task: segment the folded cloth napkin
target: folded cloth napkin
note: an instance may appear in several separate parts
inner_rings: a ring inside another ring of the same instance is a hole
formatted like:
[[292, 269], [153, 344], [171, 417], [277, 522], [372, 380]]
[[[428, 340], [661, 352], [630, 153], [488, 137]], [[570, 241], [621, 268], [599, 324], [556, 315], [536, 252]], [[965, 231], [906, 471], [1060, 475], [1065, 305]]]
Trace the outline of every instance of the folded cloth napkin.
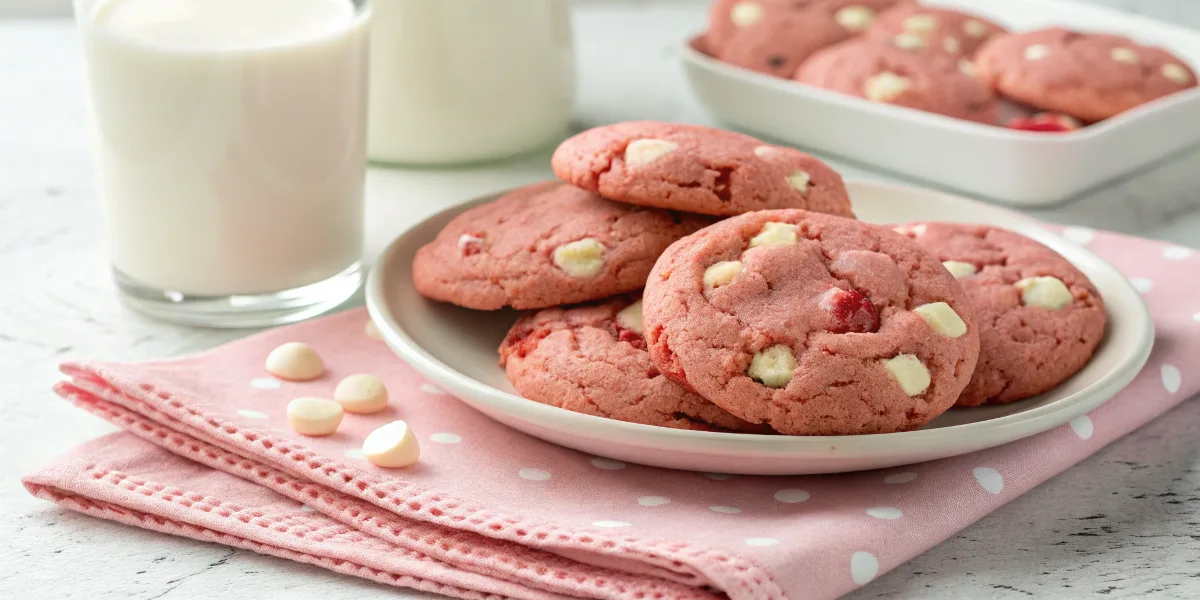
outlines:
[[[387, 583], [467, 598], [709, 598], [831, 598], [847, 592], [925, 550], [1200, 390], [1200, 259], [1189, 249], [1070, 227], [1067, 238], [1088, 245], [1131, 277], [1151, 307], [1159, 336], [1148, 365], [1127, 389], [1088, 416], [1029, 439], [963, 456], [883, 471], [807, 477], [748, 477], [663, 470], [594, 457], [544, 443], [495, 423], [431, 385], [363, 332], [366, 314], [358, 310], [271, 331], [196, 356], [138, 364], [68, 363], [56, 391], [75, 404], [120, 426], [125, 431], [91, 441], [23, 480], [31, 493], [77, 511], [141, 527], [268, 553]], [[336, 435], [307, 439], [292, 432], [284, 415], [287, 402], [298, 395], [330, 396], [337, 380], [361, 371], [383, 378], [394, 400], [384, 414], [348, 415]], [[421, 462], [408, 469], [381, 469], [364, 460], [359, 447], [369, 431], [399, 417], [409, 422], [422, 444]], [[312, 383], [281, 382], [262, 372], [264, 357], [284, 341], [306, 341], [324, 356], [328, 373]]]

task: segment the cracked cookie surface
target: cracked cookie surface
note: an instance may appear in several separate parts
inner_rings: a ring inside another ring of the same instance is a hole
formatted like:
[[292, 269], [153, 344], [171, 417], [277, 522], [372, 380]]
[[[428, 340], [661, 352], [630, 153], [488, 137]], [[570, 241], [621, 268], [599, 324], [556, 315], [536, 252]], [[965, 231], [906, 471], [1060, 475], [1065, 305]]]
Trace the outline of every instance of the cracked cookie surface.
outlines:
[[915, 242], [889, 229], [847, 219], [798, 210], [777, 210], [752, 213], [724, 220], [672, 244], [657, 262], [644, 291], [644, 330], [652, 359], [664, 374], [746, 421], [768, 424], [779, 433], [794, 435], [837, 435], [882, 433], [917, 429], [952, 406], [969, 379], [980, 349], [974, 314], [960, 285], [936, 259]]
[[1043, 393], [1062, 383], [1086, 364], [1105, 333], [1106, 315], [1100, 294], [1084, 274], [1054, 250], [1015, 232], [989, 226], [936, 223], [917, 223], [899, 227], [956, 273], [974, 308], [979, 325], [981, 353], [971, 381], [958, 400], [959, 406], [1012, 402]]
[[641, 302], [633, 295], [594, 304], [548, 309], [522, 317], [512, 328], [500, 348], [501, 363], [514, 387], [527, 399], [577, 412], [624, 421], [679, 429], [769, 433], [769, 428], [753, 425], [736, 417], [663, 376], [652, 363], [642, 335]]
[[974, 60], [980, 78], [999, 93], [1043, 110], [1060, 112], [1088, 122], [1099, 121], [1158, 98], [1196, 86], [1196, 74], [1189, 65], [1162, 48], [1140, 45], [1126, 37], [1112, 34], [1080, 33], [1060, 28], [1049, 28], [1035, 31], [997, 36], [980, 48]]
[[852, 217], [849, 197], [841, 176], [817, 158], [791, 148], [771, 145], [747, 135], [703, 126], [645, 121], [634, 121], [593, 128], [562, 142], [552, 157], [552, 167], [558, 178], [614, 201], [713, 215], [735, 215], [750, 211], [779, 208], [797, 208]]
[[896, 105], [982, 123], [996, 124], [998, 120], [997, 103], [991, 91], [964, 68], [961, 59], [943, 53], [931, 54], [905, 49], [885, 40], [861, 38], [839, 44], [816, 53], [797, 70], [795, 80], [804, 84], [878, 102]]
[[429, 298], [479, 310], [493, 310], [508, 306], [520, 309], [532, 309], [598, 299], [640, 289], [656, 259], [670, 243], [712, 222], [706, 217], [616, 203], [560, 182], [550, 181], [523, 187], [486, 204], [465, 211], [447, 224], [434, 240], [417, 251], [413, 263], [413, 282], [418, 292]]

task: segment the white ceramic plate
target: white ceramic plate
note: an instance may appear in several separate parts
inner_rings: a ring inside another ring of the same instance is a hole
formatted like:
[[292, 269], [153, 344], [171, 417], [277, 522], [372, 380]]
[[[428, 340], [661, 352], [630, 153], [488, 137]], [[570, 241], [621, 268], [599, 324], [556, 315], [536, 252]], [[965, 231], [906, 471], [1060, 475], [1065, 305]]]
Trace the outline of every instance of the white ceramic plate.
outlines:
[[[866, 100], [803, 85], [725, 64], [696, 50], [690, 41], [680, 50], [684, 69], [694, 95], [720, 120], [765, 137], [927, 181], [943, 187], [1016, 205], [1036, 206], [1057, 203], [1200, 142], [1200, 88], [1167, 96], [1071, 134], [1043, 134], [1008, 130]], [[956, 7], [988, 17], [1016, 32], [1063, 24], [1078, 30], [1124, 34], [1141, 43], [1163, 46], [1200, 69], [1200, 32], [1098, 6], [1065, 0], [927, 0], [929, 4]]]
[[517, 315], [515, 311], [479, 312], [427, 300], [418, 294], [411, 283], [411, 261], [417, 249], [434, 238], [449, 220], [468, 208], [493, 199], [495, 195], [470, 201], [435, 215], [409, 229], [388, 246], [373, 269], [367, 285], [367, 306], [390, 348], [422, 374], [479, 411], [507, 425], [550, 442], [608, 458], [661, 467], [735, 474], [810, 474], [881, 468], [952, 456], [1000, 445], [1045, 431], [1087, 413], [1117, 393], [1137, 374], [1149, 355], [1153, 337], [1152, 321], [1140, 296], [1124, 276], [1095, 255], [1047, 231], [1026, 217], [978, 202], [924, 190], [871, 183], [848, 182], [856, 213], [866, 222], [887, 223], [928, 220], [988, 223], [1016, 230], [1057, 250], [1085, 272], [1100, 290], [1110, 314], [1106, 335], [1090, 363], [1077, 375], [1050, 393], [1009, 405], [951, 410], [920, 430], [901, 433], [832, 437], [791, 437], [687, 431], [634, 424], [580, 414], [526, 400], [516, 394], [498, 364], [497, 348]]

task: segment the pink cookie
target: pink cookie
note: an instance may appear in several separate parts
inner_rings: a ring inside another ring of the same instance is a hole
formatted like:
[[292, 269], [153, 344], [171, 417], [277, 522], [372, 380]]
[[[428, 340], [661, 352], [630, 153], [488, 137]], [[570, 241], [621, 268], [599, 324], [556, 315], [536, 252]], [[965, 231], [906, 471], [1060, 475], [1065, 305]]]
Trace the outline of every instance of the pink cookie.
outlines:
[[991, 91], [968, 72], [970, 63], [942, 54], [921, 53], [903, 49], [885, 41], [863, 38], [845, 42], [818, 52], [802, 65], [796, 74], [796, 80], [805, 84], [871, 100], [988, 124], [996, 124], [998, 119], [996, 101]]
[[1064, 258], [1042, 244], [1008, 230], [988, 226], [933, 223], [917, 223], [898, 228], [935, 255], [959, 279], [978, 316], [981, 351], [973, 377], [956, 404], [961, 406], [1013, 402], [1051, 390], [1086, 365], [1104, 334], [1106, 317], [1103, 301], [1087, 277]]
[[1006, 32], [1002, 26], [980, 16], [951, 9], [937, 8], [916, 4], [904, 4], [881, 14], [873, 23], [867, 33], [868, 37], [891, 43], [900, 48], [916, 52], [943, 53], [956, 59], [972, 57], [980, 46], [994, 35]]
[[493, 310], [508, 306], [521, 309], [538, 308], [603, 298], [641, 288], [655, 260], [671, 242], [710, 223], [711, 219], [607, 201], [591, 193], [557, 182], [544, 182], [518, 189], [488, 204], [472, 208], [453, 219], [432, 242], [418, 250], [413, 263], [413, 280], [417, 291], [429, 298], [481, 310]]
[[635, 423], [683, 429], [768, 433], [770, 429], [745, 422], [663, 376], [653, 365], [641, 333], [641, 302], [634, 297], [624, 297], [590, 305], [548, 309], [521, 318], [512, 328], [500, 348], [501, 361], [511, 382], [524, 397], [545, 404], [577, 412]]
[[733, 215], [756, 210], [779, 208], [797, 208], [852, 217], [849, 197], [840, 175], [820, 160], [795, 149], [770, 145], [747, 135], [695, 125], [642, 121], [621, 123], [589, 129], [563, 142], [552, 156], [552, 167], [558, 177], [576, 186], [599, 193], [606, 198], [622, 202], [713, 215]]
[[672, 244], [655, 265], [644, 292], [645, 332], [653, 360], [662, 372], [746, 421], [766, 424], [787, 435], [838, 435], [883, 433], [917, 429], [952, 406], [969, 380], [980, 349], [974, 314], [960, 285], [935, 258], [911, 240], [888, 229], [848, 219], [796, 210], [754, 212], [722, 221]]
[[864, 32], [875, 18], [877, 13], [899, 3], [895, 0], [717, 0], [711, 7], [707, 42], [710, 52], [721, 60], [737, 66], [785, 78], [791, 77], [798, 65], [813, 52]]
[[979, 77], [999, 93], [1043, 110], [1064, 113], [1087, 122], [1099, 121], [1158, 98], [1196, 86], [1196, 76], [1191, 67], [1164, 49], [1137, 44], [1128, 38], [1116, 35], [1079, 33], [1059, 28], [1053, 28], [1023, 33], [997, 36], [982, 47], [974, 58]]

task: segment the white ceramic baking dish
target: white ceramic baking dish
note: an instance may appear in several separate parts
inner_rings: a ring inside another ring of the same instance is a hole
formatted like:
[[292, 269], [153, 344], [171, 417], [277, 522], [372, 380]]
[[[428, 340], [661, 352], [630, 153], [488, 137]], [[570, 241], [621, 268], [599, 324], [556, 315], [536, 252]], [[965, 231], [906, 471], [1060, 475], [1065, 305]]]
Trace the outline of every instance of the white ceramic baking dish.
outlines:
[[[682, 51], [686, 75], [697, 98], [721, 121], [764, 137], [849, 160], [960, 192], [1019, 206], [1042, 206], [1058, 203], [1164, 158], [1200, 141], [1200, 89], [1192, 89], [1163, 98], [1075, 132], [1055, 134], [1015, 131], [869, 101], [806, 86], [727, 65], [697, 50], [692, 38]], [[988, 17], [1015, 31], [1059, 25], [1088, 31], [1120, 33], [1140, 43], [1164, 46], [1194, 66], [1200, 66], [1200, 32], [1109, 9], [1067, 0], [930, 0], [926, 4], [959, 8]]]

